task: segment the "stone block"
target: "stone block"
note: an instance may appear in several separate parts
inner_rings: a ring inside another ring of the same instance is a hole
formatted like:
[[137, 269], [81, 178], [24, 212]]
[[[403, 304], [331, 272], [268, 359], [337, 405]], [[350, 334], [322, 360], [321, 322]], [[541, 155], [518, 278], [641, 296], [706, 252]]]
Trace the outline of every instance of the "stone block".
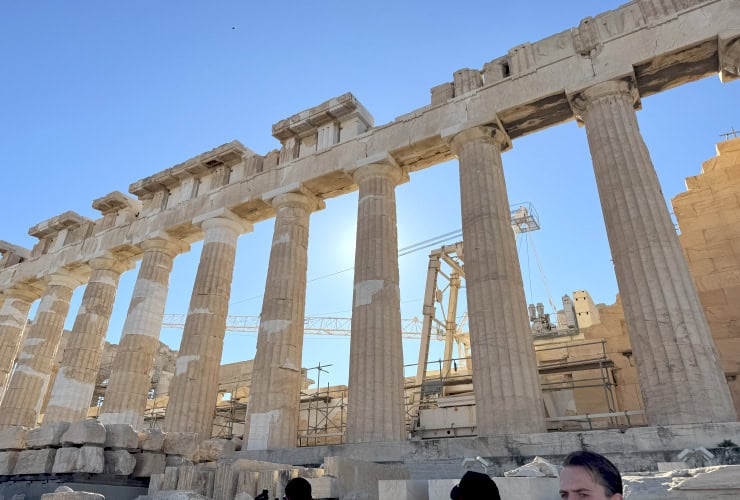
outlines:
[[132, 477], [150, 477], [155, 474], [164, 474], [166, 465], [165, 462], [165, 455], [160, 453], [147, 452], [144, 452], [133, 455], [136, 461], [136, 465], [133, 472]]
[[139, 434], [139, 446], [144, 451], [153, 451], [158, 452], [163, 449], [165, 437], [165, 433], [158, 429], [151, 429], [137, 433]]
[[105, 442], [106, 438], [106, 428], [100, 423], [93, 420], [82, 420], [70, 424], [66, 432], [62, 435], [61, 442], [65, 445], [70, 444], [79, 445], [90, 444], [102, 446]]
[[41, 500], [105, 500], [105, 496], [101, 494], [81, 491], [74, 491], [70, 488], [66, 486], [61, 486], [56, 489], [54, 493], [46, 493], [41, 495]]
[[339, 498], [339, 486], [336, 479], [332, 477], [317, 477], [313, 478], [306, 478], [311, 485], [312, 489], [312, 494], [314, 498]]
[[724, 496], [738, 498], [740, 495], [740, 465], [728, 465], [722, 466], [709, 467], [697, 472], [694, 476], [683, 481], [680, 485], [673, 488], [684, 491], [689, 490], [706, 492], [704, 498], [714, 498], [714, 495], [720, 496], [719, 494], [720, 490]]
[[239, 474], [239, 470], [226, 461], [222, 461], [217, 466], [215, 474], [213, 497], [216, 500], [229, 500], [233, 499], [236, 492], [237, 482]]
[[214, 497], [215, 482], [216, 468], [205, 468], [201, 467], [199, 472], [203, 486], [204, 491], [204, 495], [210, 498]]
[[379, 500], [428, 500], [428, 480], [380, 480], [378, 484], [378, 496]]
[[558, 466], [556, 466], [538, 456], [533, 459], [533, 461], [510, 471], [505, 472], [503, 476], [510, 477], [559, 477], [559, 471]]
[[176, 467], [189, 466], [194, 465], [194, 461], [183, 457], [178, 455], [166, 455], [166, 467]]
[[84, 446], [80, 448], [72, 447], [58, 449], [57, 451], [52, 470], [53, 473], [72, 473], [76, 472], [91, 473], [102, 473], [104, 470], [104, 453], [102, 448], [94, 446]]
[[194, 492], [188, 491], [166, 490], [162, 490], [150, 497], [154, 500], [210, 500], [209, 498]]
[[170, 432], [165, 435], [163, 450], [168, 455], [178, 455], [194, 461], [198, 461], [199, 453], [198, 433], [176, 432]]
[[127, 476], [134, 472], [136, 464], [136, 460], [132, 454], [125, 450], [104, 450], [104, 474]]
[[139, 436], [130, 424], [109, 424], [104, 426], [105, 428], [106, 434], [104, 446], [106, 448], [129, 450], [136, 450], [139, 446]]
[[178, 481], [179, 469], [178, 467], [169, 467], [168, 465], [165, 469], [161, 487], [163, 491], [170, 490], [176, 490]]
[[236, 494], [244, 493], [253, 496], [257, 496], [257, 486], [259, 479], [260, 472], [242, 471], [238, 473], [238, 477], [236, 489]]
[[199, 472], [197, 466], [186, 466], [178, 469], [177, 490], [193, 491], [194, 493], [205, 494], [205, 486], [202, 480]]
[[148, 495], [153, 495], [161, 490], [161, 486], [163, 481], [164, 474], [152, 474], [150, 477], [148, 492]]
[[56, 449], [50, 448], [38, 450], [26, 450], [19, 452], [14, 470], [14, 475], [35, 474], [40, 474], [51, 473], [55, 459]]
[[273, 498], [278, 497], [279, 494], [278, 489], [279, 471], [275, 470], [270, 471], [260, 471], [257, 481], [257, 486], [256, 490], [260, 492], [267, 489], [269, 498]]
[[0, 453], [0, 476], [13, 474], [19, 452], [17, 451], [5, 451]]
[[69, 428], [69, 422], [53, 422], [44, 424], [37, 428], [30, 429], [26, 437], [26, 446], [29, 448], [34, 448], [57, 447], [61, 446], [61, 440], [62, 436]]
[[666, 472], [676, 470], [687, 469], [688, 467], [685, 462], [679, 461], [681, 462], [657, 462], [657, 468], [658, 472]]
[[26, 446], [26, 438], [28, 430], [27, 428], [19, 426], [13, 426], [0, 431], [0, 450], [23, 450]]
[[345, 457], [325, 457], [324, 462], [325, 475], [338, 479], [338, 492], [340, 497], [347, 495], [367, 494], [371, 498], [378, 498], [378, 481], [382, 479], [388, 480], [401, 479], [409, 479], [409, 472], [404, 466], [386, 465], [350, 459]]
[[206, 440], [200, 443], [199, 452], [199, 459], [202, 461], [213, 461], [225, 458], [231, 458], [234, 454], [236, 450], [236, 445], [232, 440], [220, 439], [212, 439]]

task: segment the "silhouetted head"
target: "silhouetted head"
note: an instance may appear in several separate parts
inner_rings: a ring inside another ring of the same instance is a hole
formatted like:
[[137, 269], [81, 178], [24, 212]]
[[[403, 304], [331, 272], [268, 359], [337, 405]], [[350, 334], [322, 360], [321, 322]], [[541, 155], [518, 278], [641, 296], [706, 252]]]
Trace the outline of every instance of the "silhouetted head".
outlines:
[[288, 500], [311, 500], [312, 491], [310, 483], [304, 478], [299, 477], [290, 480], [286, 485], [285, 490], [285, 495]]
[[457, 486], [453, 487], [449, 497], [454, 500], [500, 500], [499, 492], [495, 483], [488, 475], [472, 471], [468, 471], [464, 475]]

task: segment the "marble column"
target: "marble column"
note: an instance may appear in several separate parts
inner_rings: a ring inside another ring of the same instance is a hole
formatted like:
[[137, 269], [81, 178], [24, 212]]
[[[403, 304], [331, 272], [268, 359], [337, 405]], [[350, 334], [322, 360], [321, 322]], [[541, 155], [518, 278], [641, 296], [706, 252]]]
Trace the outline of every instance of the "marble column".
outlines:
[[151, 386], [151, 374], [159, 347], [159, 338], [168, 292], [170, 275], [175, 257], [189, 248], [186, 244], [165, 234], [159, 234], [141, 243], [143, 255], [120, 341], [112, 364], [110, 377], [99, 419], [102, 423], [127, 423], [138, 429], [143, 428], [147, 397]]
[[247, 419], [245, 427], [245, 441], [247, 450], [286, 448], [292, 448], [297, 446], [301, 381], [301, 366], [304, 326], [309, 218], [311, 212], [324, 203], [310, 195], [292, 192], [278, 195], [271, 202], [276, 212], [275, 224], [253, 368]]
[[57, 271], [49, 277], [48, 285], [40, 302], [35, 319], [29, 328], [17, 359], [17, 363], [0, 406], [0, 429], [12, 426], [35, 427], [45, 395], [53, 363], [61, 337], [70, 302], [74, 289], [81, 284], [81, 280], [67, 271]]
[[400, 306], [395, 188], [402, 178], [402, 170], [389, 158], [381, 163], [373, 163], [362, 166], [354, 172], [354, 179], [359, 187], [359, 192], [350, 355], [349, 394], [347, 420], [347, 442], [399, 441], [406, 438], [404, 402], [404, 385]]
[[39, 296], [35, 290], [24, 286], [17, 286], [4, 291], [4, 301], [0, 310], [0, 401], [2, 400], [21, 341], [31, 305]]
[[164, 424], [165, 430], [169, 432], [198, 432], [202, 439], [210, 439], [218, 390], [218, 378], [236, 251], [237, 238], [250, 225], [229, 211], [222, 211], [217, 215], [208, 214], [201, 220], [204, 233], [204, 242], [177, 360], [175, 374], [170, 385], [170, 396]]
[[501, 151], [510, 146], [509, 138], [500, 125], [495, 127], [480, 127], [468, 129], [450, 136], [450, 143], [459, 160], [460, 189], [465, 268], [473, 377], [478, 435], [545, 432], [543, 403], [515, 238], [511, 224], [510, 207], [501, 158]]
[[599, 84], [584, 91], [572, 99], [575, 114], [584, 122], [626, 322], [639, 376], [646, 414], [650, 425], [664, 425], [735, 421], [736, 415], [730, 394], [704, 314], [647, 148], [641, 136], [635, 112], [636, 92], [628, 83], [619, 81]]
[[131, 267], [111, 256], [106, 256], [90, 260], [91, 276], [85, 289], [80, 307], [56, 377], [44, 415], [44, 423], [61, 421], [72, 422], [85, 419], [95, 387], [102, 357], [108, 325], [112, 311], [121, 274]]

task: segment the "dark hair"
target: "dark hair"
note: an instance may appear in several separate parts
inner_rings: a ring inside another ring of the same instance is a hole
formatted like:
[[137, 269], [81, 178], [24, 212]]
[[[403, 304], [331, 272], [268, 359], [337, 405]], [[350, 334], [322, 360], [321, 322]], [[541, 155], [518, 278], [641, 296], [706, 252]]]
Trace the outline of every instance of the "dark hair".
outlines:
[[494, 481], [486, 474], [479, 473], [474, 471], [468, 471], [461, 479], [458, 485], [452, 488], [450, 496], [453, 500], [457, 500], [461, 498], [464, 500], [500, 500], [499, 491]]
[[306, 479], [299, 477], [289, 480], [285, 487], [285, 495], [290, 500], [311, 500], [311, 496], [312, 492], [311, 485]]
[[605, 488], [605, 493], [608, 497], [618, 493], [623, 494], [623, 487], [621, 477], [619, 471], [615, 465], [605, 457], [597, 453], [586, 451], [577, 451], [568, 455], [563, 462], [563, 466], [573, 466], [582, 467], [589, 471], [593, 477], [595, 482]]

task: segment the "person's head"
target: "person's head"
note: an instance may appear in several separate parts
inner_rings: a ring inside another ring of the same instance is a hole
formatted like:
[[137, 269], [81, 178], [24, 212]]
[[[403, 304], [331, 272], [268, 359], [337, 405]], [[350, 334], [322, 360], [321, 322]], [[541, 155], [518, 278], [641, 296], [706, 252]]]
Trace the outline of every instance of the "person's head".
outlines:
[[621, 477], [619, 471], [614, 464], [602, 455], [586, 451], [580, 451], [569, 454], [565, 459], [563, 465], [564, 467], [560, 474], [560, 499], [571, 500], [577, 498], [583, 498], [597, 500], [622, 500], [623, 489]]
[[499, 492], [495, 483], [488, 475], [472, 471], [467, 471], [461, 479], [458, 485], [453, 488], [450, 494], [451, 499], [456, 500], [500, 500]]
[[291, 479], [286, 485], [285, 490], [285, 495], [288, 500], [311, 500], [312, 491], [310, 483], [306, 479], [299, 477]]

